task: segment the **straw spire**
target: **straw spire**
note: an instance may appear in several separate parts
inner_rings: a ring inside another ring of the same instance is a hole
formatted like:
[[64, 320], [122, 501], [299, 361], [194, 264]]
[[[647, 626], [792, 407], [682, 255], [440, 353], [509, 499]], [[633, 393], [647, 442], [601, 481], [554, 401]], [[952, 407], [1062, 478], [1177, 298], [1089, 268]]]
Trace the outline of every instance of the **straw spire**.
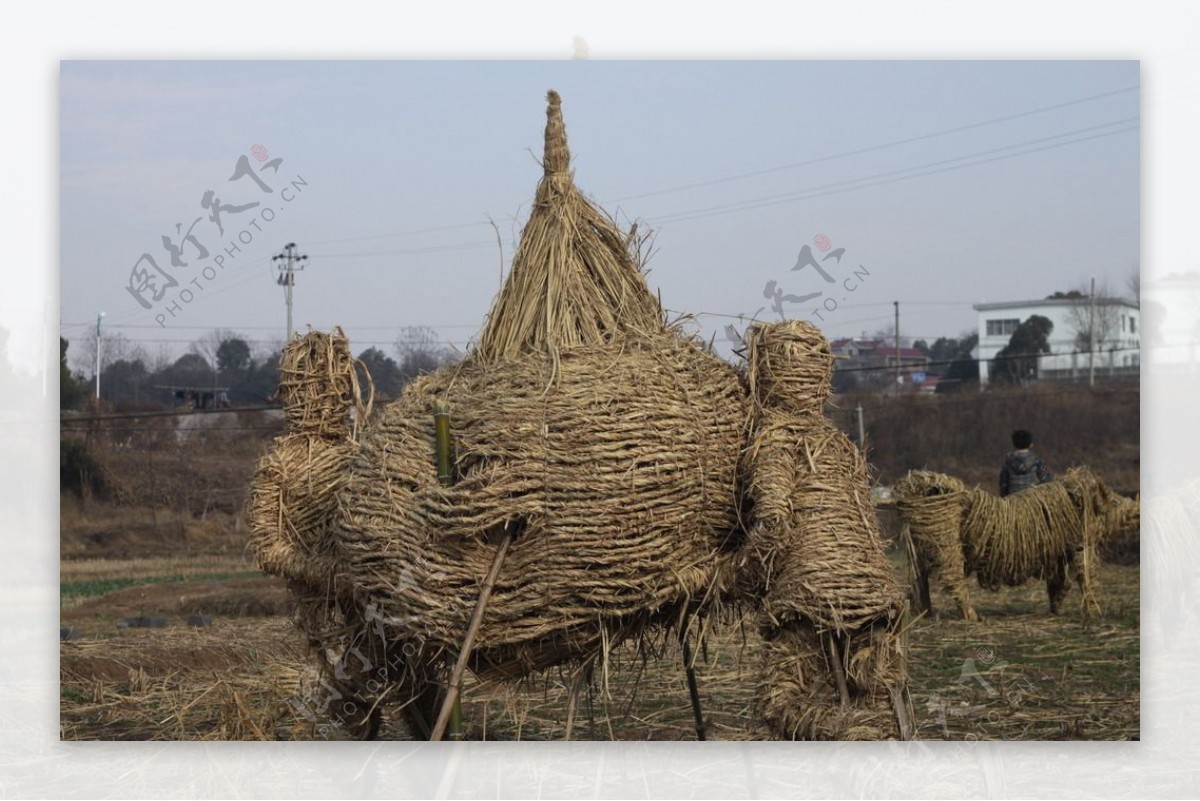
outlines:
[[569, 168], [569, 152], [561, 109], [561, 98], [555, 90], [551, 89], [547, 94], [547, 121], [545, 131], [545, 139], [543, 165], [546, 176], [557, 175], [567, 175]]
[[585, 346], [606, 345], [625, 335], [648, 337], [665, 331], [661, 307], [647, 285], [638, 265], [636, 250], [612, 219], [587, 199], [573, 183], [560, 97], [553, 89], [548, 93], [542, 178], [510, 272], [493, 305], [474, 356], [483, 364], [535, 353], [557, 358], [559, 352]]

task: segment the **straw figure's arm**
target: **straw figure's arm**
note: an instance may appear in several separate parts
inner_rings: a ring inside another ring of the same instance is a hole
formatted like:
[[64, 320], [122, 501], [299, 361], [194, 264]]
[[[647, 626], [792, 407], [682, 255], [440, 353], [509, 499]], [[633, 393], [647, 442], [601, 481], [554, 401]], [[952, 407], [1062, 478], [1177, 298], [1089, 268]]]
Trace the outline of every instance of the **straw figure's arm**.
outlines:
[[750, 488], [754, 497], [754, 525], [750, 537], [752, 545], [777, 544], [788, 538], [782, 529], [791, 526], [794, 512], [793, 502], [799, 445], [798, 438], [789, 436], [777, 427], [771, 427], [775, 430], [763, 431], [750, 452], [747, 470]]

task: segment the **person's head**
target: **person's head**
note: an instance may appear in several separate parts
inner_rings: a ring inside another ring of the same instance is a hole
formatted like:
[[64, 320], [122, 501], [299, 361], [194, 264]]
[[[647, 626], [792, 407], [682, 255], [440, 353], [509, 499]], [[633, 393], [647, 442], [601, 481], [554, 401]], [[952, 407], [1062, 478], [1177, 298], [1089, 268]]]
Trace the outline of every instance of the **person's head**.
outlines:
[[1024, 450], [1030, 448], [1033, 443], [1033, 436], [1031, 432], [1022, 429], [1014, 431], [1011, 436], [1013, 447], [1019, 450]]

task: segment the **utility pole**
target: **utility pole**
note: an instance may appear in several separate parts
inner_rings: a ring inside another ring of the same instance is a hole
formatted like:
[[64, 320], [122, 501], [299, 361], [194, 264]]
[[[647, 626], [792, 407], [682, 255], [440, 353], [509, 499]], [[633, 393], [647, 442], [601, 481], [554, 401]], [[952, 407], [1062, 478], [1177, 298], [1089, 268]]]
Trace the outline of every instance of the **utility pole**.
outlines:
[[97, 314], [96, 329], [96, 351], [95, 374], [95, 396], [98, 403], [100, 399], [101, 350], [102, 343], [101, 334], [101, 319], [105, 316], [105, 312], [101, 312]]
[[899, 302], [894, 300], [895, 320], [895, 345], [895, 368], [897, 392], [899, 392], [899, 387], [901, 383], [900, 343]]
[[1093, 276], [1090, 285], [1088, 322], [1089, 344], [1089, 387], [1094, 388], [1095, 380], [1095, 281]]
[[291, 340], [293, 332], [293, 303], [294, 271], [305, 269], [302, 263], [308, 259], [307, 255], [298, 255], [296, 243], [292, 242], [285, 245], [281, 253], [272, 257], [273, 261], [284, 262], [278, 267], [280, 274], [277, 280], [277, 284], [284, 287], [287, 310], [287, 343]]

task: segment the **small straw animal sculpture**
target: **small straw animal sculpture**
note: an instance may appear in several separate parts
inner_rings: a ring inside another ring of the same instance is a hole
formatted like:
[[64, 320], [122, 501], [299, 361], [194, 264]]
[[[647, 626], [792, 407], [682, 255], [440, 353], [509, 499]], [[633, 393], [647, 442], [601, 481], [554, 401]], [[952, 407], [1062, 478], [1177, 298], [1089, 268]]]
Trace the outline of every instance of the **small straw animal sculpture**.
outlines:
[[1115, 494], [1090, 470], [1080, 467], [1066, 471], [1059, 479], [1001, 498], [978, 487], [969, 489], [957, 478], [927, 471], [911, 471], [894, 486], [894, 496], [909, 546], [918, 605], [930, 611], [928, 581], [932, 574], [954, 600], [961, 616], [969, 621], [979, 618], [970, 600], [965, 577], [975, 574], [981, 587], [994, 590], [1003, 585], [1016, 586], [1035, 578], [1047, 581], [1050, 612], [1057, 613], [1068, 589], [1068, 578], [1075, 580], [1081, 591], [1081, 604], [1084, 617], [1100, 613], [1094, 578], [1099, 544], [1138, 524], [1140, 503]]

